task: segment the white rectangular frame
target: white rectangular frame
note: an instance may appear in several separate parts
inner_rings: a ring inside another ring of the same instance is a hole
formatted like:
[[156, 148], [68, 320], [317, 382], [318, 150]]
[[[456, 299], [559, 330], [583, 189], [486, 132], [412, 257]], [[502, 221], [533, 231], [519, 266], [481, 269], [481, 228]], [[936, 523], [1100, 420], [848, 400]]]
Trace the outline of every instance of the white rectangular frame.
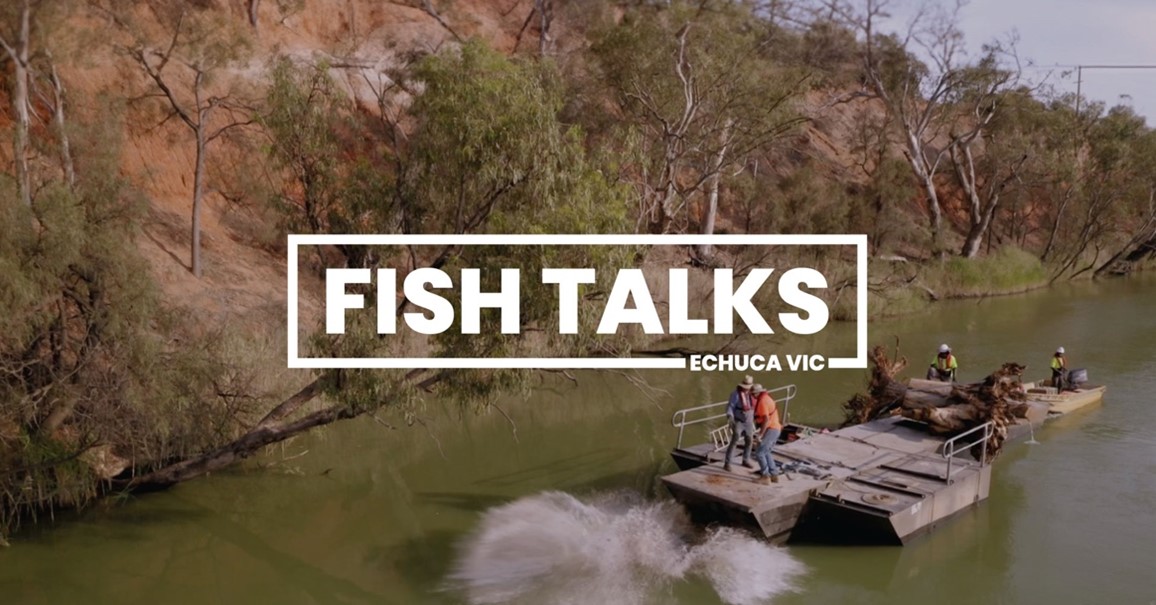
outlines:
[[856, 358], [827, 358], [827, 367], [834, 369], [867, 369], [867, 236], [863, 234], [827, 234], [646, 235], [558, 234], [425, 234], [417, 235], [289, 234], [287, 243], [288, 368], [400, 369], [507, 369], [518, 368], [541, 369], [686, 369], [687, 359], [648, 358], [303, 358], [298, 356], [298, 247], [305, 245], [642, 245], [652, 246], [669, 245], [682, 246], [708, 244], [719, 246], [748, 245], [773, 245], [806, 246], [819, 245], [856, 246], [857, 271]]

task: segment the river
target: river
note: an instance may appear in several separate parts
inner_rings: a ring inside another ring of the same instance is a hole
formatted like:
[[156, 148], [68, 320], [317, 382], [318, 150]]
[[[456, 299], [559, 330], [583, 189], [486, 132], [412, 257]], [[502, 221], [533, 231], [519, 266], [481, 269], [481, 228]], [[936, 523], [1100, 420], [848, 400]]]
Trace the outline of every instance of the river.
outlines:
[[[348, 422], [293, 441], [255, 464], [118, 504], [105, 504], [16, 535], [11, 548], [0, 550], [0, 603], [110, 603], [449, 604], [505, 602], [609, 605], [755, 603], [1155, 603], [1156, 593], [1156, 314], [1156, 277], [1061, 286], [1020, 296], [946, 302], [928, 314], [871, 323], [871, 343], [899, 342], [918, 376], [942, 341], [950, 343], [960, 360], [962, 381], [978, 379], [1004, 361], [1028, 363], [1032, 376], [1044, 376], [1054, 347], [1066, 346], [1073, 367], [1087, 367], [1091, 381], [1109, 385], [1104, 405], [1051, 423], [1035, 434], [1039, 444], [1012, 443], [995, 465], [990, 499], [906, 547], [770, 547], [743, 534], [689, 527], [657, 478], [675, 468], [667, 455], [676, 435], [669, 422], [673, 410], [724, 397], [741, 375], [659, 371], [641, 375], [659, 391], [647, 393], [620, 374], [579, 374], [577, 384], [554, 374], [528, 395], [502, 401], [505, 416], [428, 405], [425, 426], [391, 429], [367, 418]], [[801, 393], [791, 408], [792, 421], [827, 424], [840, 419], [839, 403], [864, 384], [862, 370], [757, 375], [768, 387], [794, 382]], [[852, 325], [830, 326], [812, 348], [847, 349], [853, 341]], [[795, 342], [766, 342], [762, 352], [807, 352]]]

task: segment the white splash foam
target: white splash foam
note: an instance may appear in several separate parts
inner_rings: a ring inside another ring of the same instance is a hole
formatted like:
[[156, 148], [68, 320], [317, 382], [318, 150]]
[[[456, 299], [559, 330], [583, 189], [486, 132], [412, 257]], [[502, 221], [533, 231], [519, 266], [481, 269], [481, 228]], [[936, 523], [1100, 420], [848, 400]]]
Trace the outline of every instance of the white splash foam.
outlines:
[[795, 590], [794, 580], [806, 570], [803, 564], [795, 559], [784, 549], [772, 547], [730, 528], [723, 528], [714, 532], [703, 544], [692, 549], [696, 571], [709, 579], [723, 601], [732, 605], [753, 605], [770, 602], [775, 595]]
[[769, 602], [774, 596], [794, 589], [793, 581], [805, 568], [785, 551], [736, 530], [720, 529], [698, 537], [682, 509], [673, 502], [646, 502], [634, 494], [619, 493], [599, 495], [584, 502], [563, 492], [544, 492], [489, 510], [478, 528], [465, 542], [449, 579], [450, 586], [463, 591], [472, 605], [489, 605], [499, 603], [550, 605], [639, 605], [656, 601], [679, 580], [695, 575], [709, 581], [723, 601], [731, 605], [755, 605]]

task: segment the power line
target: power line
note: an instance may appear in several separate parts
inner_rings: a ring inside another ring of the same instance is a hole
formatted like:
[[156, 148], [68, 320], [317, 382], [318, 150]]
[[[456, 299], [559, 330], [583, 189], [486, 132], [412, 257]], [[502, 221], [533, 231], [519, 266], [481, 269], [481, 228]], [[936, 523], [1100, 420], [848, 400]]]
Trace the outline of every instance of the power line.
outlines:
[[1072, 66], [1080, 69], [1156, 69], [1156, 65], [1144, 65], [1130, 64], [1128, 65], [1080, 65]]
[[1077, 86], [1075, 111], [1077, 116], [1079, 115], [1082, 92], [1082, 73], [1084, 69], [1156, 69], [1156, 65], [1136, 64], [1091, 64], [1087, 65], [1078, 65], [1074, 66], [1077, 73]]

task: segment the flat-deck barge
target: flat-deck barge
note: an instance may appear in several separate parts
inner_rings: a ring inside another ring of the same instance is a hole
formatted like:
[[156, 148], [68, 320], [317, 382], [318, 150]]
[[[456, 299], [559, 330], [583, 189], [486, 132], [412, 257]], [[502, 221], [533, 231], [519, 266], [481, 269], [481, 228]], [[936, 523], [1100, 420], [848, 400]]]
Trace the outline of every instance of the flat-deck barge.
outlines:
[[[672, 422], [679, 431], [678, 443], [671, 454], [681, 471], [661, 478], [668, 489], [698, 520], [744, 526], [759, 532], [772, 541], [902, 544], [989, 496], [992, 468], [983, 452], [985, 442], [994, 434], [989, 422], [950, 438], [932, 435], [923, 424], [897, 415], [833, 431], [819, 430], [789, 423], [789, 407], [797, 392], [793, 384], [770, 391], [782, 411], [786, 426], [772, 454], [787, 473], [775, 484], [759, 484], [750, 470], [736, 463], [732, 472], [723, 470], [723, 456], [731, 432], [726, 425], [708, 430], [709, 442], [684, 447], [685, 427], [725, 423], [725, 401], [677, 411]], [[1009, 430], [1008, 439], [1024, 438], [1051, 417], [1068, 414], [1100, 402], [1105, 388], [1089, 386], [1065, 393], [1027, 383], [1029, 413]], [[981, 451], [977, 459], [969, 452]]]

